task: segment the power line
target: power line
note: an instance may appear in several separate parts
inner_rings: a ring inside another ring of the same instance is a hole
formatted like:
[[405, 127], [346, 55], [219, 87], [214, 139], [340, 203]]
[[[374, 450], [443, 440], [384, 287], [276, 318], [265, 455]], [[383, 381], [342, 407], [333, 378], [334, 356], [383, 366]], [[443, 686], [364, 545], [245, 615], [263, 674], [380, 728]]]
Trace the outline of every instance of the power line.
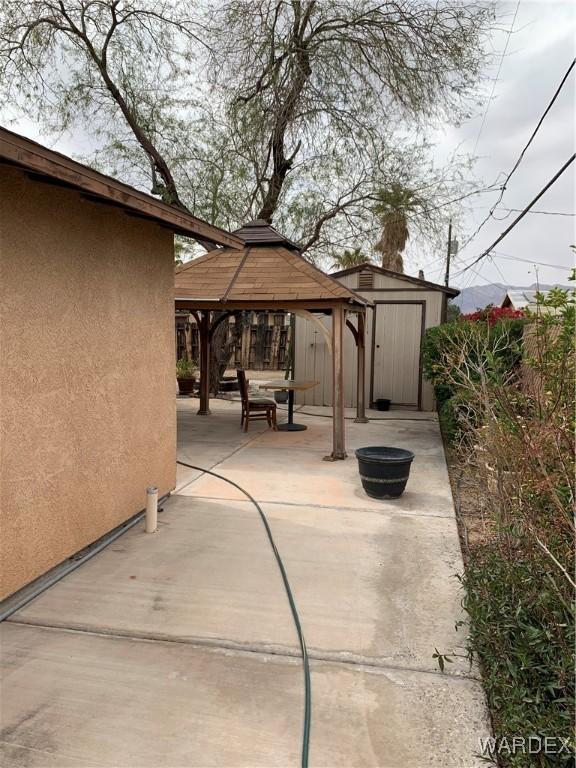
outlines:
[[[555, 216], [571, 217], [575, 217], [576, 215], [575, 213], [535, 210], [537, 211], [529, 211], [530, 214], [535, 214]], [[507, 211], [507, 216], [496, 220], [502, 220], [508, 217], [509, 214], [515, 212], [521, 212], [522, 209], [506, 208], [500, 210]]]
[[503, 252], [493, 251], [497, 258], [500, 258], [529, 264], [535, 266], [539, 266], [565, 270], [569, 270], [571, 266], [565, 265], [551, 264], [549, 263], [541, 262], [530, 259], [527, 259], [502, 253]]
[[501, 192], [500, 203], [508, 182], [520, 164], [526, 152], [539, 130], [543, 122], [559, 95], [565, 83], [576, 63], [576, 58], [572, 60], [572, 61], [547, 107], [538, 122], [528, 141], [522, 150], [515, 164], [505, 180]]
[[[526, 259], [495, 251], [489, 258], [491, 263], [500, 273], [501, 277], [503, 277], [496, 263], [496, 259], [503, 259], [528, 264], [532, 266], [538, 266], [559, 269], [559, 270], [568, 271], [571, 267], [568, 265], [551, 264], [543, 262], [535, 261], [531, 259]], [[454, 278], [461, 276], [468, 268], [472, 276], [475, 275], [486, 283], [491, 281], [482, 277], [477, 270], [472, 268], [473, 262], [467, 268], [455, 273]], [[469, 278], [466, 285], [468, 285], [472, 282]]]
[[[540, 266], [558, 269], [566, 271], [570, 269], [570, 266], [566, 265], [551, 264], [515, 256], [497, 251], [490, 255], [490, 261], [499, 272], [496, 262], [496, 259], [504, 259], [517, 262], [525, 263], [534, 266]], [[469, 266], [470, 272], [485, 282], [489, 283], [491, 281], [481, 276], [478, 271], [472, 268], [472, 262]], [[465, 270], [463, 269], [454, 275], [455, 278], [461, 275]], [[503, 277], [502, 273], [499, 274]], [[469, 279], [468, 284], [471, 282]]]
[[494, 82], [492, 88], [491, 94], [485, 109], [478, 135], [477, 136], [473, 151], [473, 154], [475, 154], [485, 123], [488, 112], [492, 101], [503, 63], [508, 47], [516, 19], [520, 3], [521, 0], [518, 0], [511, 25], [507, 35], [505, 46], [502, 54]]
[[500, 236], [469, 265], [462, 270], [459, 274], [471, 268], [471, 266], [477, 263], [492, 251], [497, 244], [503, 240], [506, 235], [510, 232], [529, 211], [532, 207], [558, 179], [576, 158], [576, 153], [574, 153], [555, 175], [526, 207], [521, 212]]
[[527, 150], [531, 144], [539, 130], [543, 122], [559, 95], [567, 79], [575, 66], [576, 59], [573, 59], [563, 77], [551, 100], [545, 110], [511, 170], [507, 175], [503, 183], [500, 188], [500, 193], [498, 199], [493, 205], [487, 215], [474, 232], [466, 241], [460, 249], [461, 251], [474, 239], [489, 220], [494, 217], [494, 212], [502, 200], [510, 179], [519, 166]]
[[499, 189], [495, 182], [489, 186], [470, 191], [458, 197], [436, 205], [411, 213], [406, 216], [407, 220], [413, 220], [421, 216], [424, 216], [442, 208], [461, 201], [469, 197], [494, 191]]
[[469, 278], [461, 288], [460, 290], [464, 290], [468, 288], [472, 288], [476, 287], [472, 285], [472, 281], [474, 280], [474, 276], [481, 281], [486, 285], [490, 285], [493, 284], [492, 278], [491, 280], [481, 275], [479, 271], [471, 268]]
[[499, 266], [496, 262], [494, 257], [492, 254], [487, 258], [489, 258], [492, 264], [497, 271], [501, 278], [502, 278], [503, 284], [509, 284], [509, 282], [505, 277], [502, 271]]

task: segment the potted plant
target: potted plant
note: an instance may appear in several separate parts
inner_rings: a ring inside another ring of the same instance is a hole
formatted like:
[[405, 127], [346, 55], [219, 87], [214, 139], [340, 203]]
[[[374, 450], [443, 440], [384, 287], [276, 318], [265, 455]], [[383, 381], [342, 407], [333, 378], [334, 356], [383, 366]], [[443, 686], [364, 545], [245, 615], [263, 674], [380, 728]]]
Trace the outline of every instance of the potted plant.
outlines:
[[196, 364], [193, 360], [179, 359], [176, 364], [176, 374], [180, 395], [192, 395], [196, 379], [196, 375], [198, 368]]

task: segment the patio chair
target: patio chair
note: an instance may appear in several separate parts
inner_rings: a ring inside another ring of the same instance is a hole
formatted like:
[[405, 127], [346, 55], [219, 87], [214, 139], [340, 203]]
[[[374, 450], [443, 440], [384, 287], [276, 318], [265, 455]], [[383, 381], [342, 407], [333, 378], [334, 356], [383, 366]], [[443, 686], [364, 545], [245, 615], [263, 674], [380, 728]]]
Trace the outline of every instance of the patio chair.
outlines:
[[250, 397], [248, 387], [249, 381], [246, 377], [244, 370], [237, 369], [237, 375], [238, 379], [242, 406], [241, 425], [247, 433], [250, 420], [266, 419], [269, 425], [273, 430], [277, 430], [276, 409], [276, 403], [271, 400], [263, 398], [254, 399]]

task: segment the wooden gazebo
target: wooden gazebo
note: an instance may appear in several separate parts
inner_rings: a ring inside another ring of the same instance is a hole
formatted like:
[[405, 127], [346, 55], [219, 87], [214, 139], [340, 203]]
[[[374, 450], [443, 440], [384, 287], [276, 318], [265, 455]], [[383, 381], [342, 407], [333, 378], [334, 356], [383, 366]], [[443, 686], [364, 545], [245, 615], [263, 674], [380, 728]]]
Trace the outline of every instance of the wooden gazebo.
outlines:
[[[238, 310], [282, 310], [292, 312], [317, 324], [325, 335], [332, 352], [333, 392], [333, 450], [329, 459], [346, 459], [344, 420], [343, 361], [343, 336], [345, 323], [353, 333], [358, 349], [357, 421], [365, 421], [364, 384], [364, 369], [365, 309], [370, 302], [314, 266], [303, 257], [296, 245], [284, 237], [265, 221], [256, 219], [233, 233], [245, 244], [243, 249], [228, 247], [212, 251], [177, 268], [175, 280], [175, 295], [176, 309], [187, 310], [195, 316], [200, 334], [200, 415], [209, 415], [209, 369], [211, 341], [218, 324]], [[331, 335], [313, 313], [332, 315], [332, 330]], [[357, 323], [351, 322], [354, 315]]]

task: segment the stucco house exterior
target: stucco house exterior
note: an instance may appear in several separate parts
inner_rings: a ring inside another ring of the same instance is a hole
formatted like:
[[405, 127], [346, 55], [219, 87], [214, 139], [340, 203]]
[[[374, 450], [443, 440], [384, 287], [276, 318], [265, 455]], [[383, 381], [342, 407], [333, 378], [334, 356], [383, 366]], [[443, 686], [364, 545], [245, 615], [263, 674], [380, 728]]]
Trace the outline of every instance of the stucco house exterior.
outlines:
[[[378, 398], [389, 399], [393, 406], [428, 411], [433, 410], [435, 405], [432, 385], [424, 379], [420, 359], [421, 346], [425, 329], [441, 324], [446, 316], [447, 300], [458, 295], [458, 290], [366, 263], [330, 275], [373, 303], [366, 310], [365, 400], [371, 406]], [[320, 385], [298, 394], [297, 401], [306, 405], [331, 406], [330, 371], [330, 355], [323, 335], [311, 324], [297, 318], [295, 338], [295, 378], [317, 380]], [[344, 381], [345, 407], [352, 407], [356, 401], [356, 361], [357, 350], [352, 334], [346, 333], [344, 349]]]
[[163, 496], [175, 486], [176, 428], [174, 394], [174, 232], [217, 244], [238, 246], [236, 238], [182, 211], [5, 129], [0, 129], [0, 484], [1, 576], [0, 599], [8, 596], [106, 534], [145, 507], [145, 487], [155, 485]]

